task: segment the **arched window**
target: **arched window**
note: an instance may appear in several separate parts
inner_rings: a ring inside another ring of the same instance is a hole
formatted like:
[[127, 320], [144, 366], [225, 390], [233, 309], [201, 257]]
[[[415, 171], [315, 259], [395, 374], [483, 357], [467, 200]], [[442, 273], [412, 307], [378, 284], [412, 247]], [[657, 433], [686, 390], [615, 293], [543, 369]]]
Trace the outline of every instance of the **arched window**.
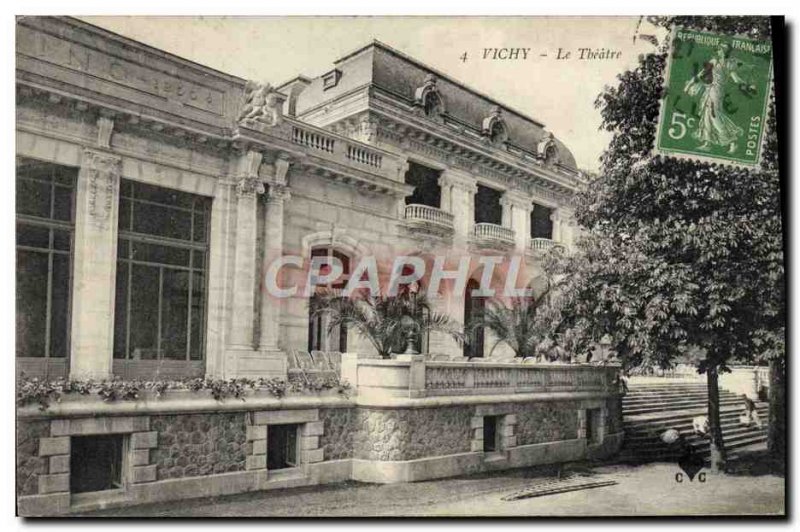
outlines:
[[[485, 306], [485, 298], [472, 295], [473, 291], [479, 289], [480, 285], [475, 279], [470, 279], [467, 284], [464, 296], [464, 321], [465, 327], [470, 327], [471, 323], [482, 318]], [[470, 335], [469, 341], [464, 344], [463, 353], [465, 357], [484, 357], [484, 344], [485, 330], [482, 327], [473, 329]]]
[[[313, 314], [313, 303], [309, 307], [308, 338], [308, 351], [332, 351], [347, 352], [347, 327], [340, 327], [328, 334], [328, 316], [324, 313]], [[327, 285], [322, 285], [315, 287], [318, 293], [323, 291], [332, 292], [343, 290], [349, 279], [350, 269], [350, 258], [347, 254], [330, 247], [318, 247], [311, 250], [311, 256], [312, 260], [317, 257], [326, 257], [338, 259], [342, 263], [343, 274], [333, 282]], [[327, 267], [323, 267], [320, 273], [326, 274]], [[312, 298], [317, 296], [313, 294]]]

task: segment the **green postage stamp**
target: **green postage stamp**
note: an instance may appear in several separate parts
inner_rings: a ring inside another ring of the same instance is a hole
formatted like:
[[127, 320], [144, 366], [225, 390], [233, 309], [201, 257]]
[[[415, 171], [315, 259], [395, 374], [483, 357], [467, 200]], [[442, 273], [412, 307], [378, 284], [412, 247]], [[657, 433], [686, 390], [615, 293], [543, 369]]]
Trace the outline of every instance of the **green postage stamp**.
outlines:
[[759, 163], [767, 114], [772, 68], [772, 44], [768, 41], [758, 41], [734, 36], [693, 31], [676, 28], [673, 33], [666, 75], [666, 94], [662, 101], [656, 140], [656, 152], [666, 155], [704, 160], [715, 163], [751, 166]]

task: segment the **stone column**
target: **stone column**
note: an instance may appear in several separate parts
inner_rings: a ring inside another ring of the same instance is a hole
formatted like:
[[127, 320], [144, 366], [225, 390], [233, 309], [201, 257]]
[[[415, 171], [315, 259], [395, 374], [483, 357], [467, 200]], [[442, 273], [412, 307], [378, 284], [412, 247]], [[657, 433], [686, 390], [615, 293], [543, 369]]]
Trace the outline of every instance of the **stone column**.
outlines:
[[230, 347], [235, 350], [253, 350], [254, 338], [254, 308], [256, 280], [256, 216], [257, 210], [256, 195], [264, 192], [264, 186], [258, 177], [257, 171], [261, 161], [261, 153], [249, 152], [244, 156], [245, 174], [240, 174], [236, 189], [237, 195], [233, 290], [233, 300], [231, 322], [231, 336]]
[[[283, 251], [284, 227], [284, 204], [290, 197], [289, 188], [284, 184], [270, 183], [266, 198], [266, 207], [264, 229], [264, 250], [261, 274], [263, 276], [273, 261], [282, 255]], [[259, 283], [262, 288], [260, 314], [260, 328], [259, 351], [277, 351], [281, 318], [282, 300], [266, 292], [262, 278]]]
[[452, 169], [448, 169], [440, 176], [439, 183], [443, 189], [449, 186], [449, 191], [446, 195], [449, 199], [449, 205], [442, 207], [454, 216], [454, 244], [458, 247], [465, 247], [474, 224], [474, 197], [477, 192], [477, 181], [468, 174]]
[[76, 379], [103, 379], [111, 377], [112, 371], [118, 213], [121, 158], [107, 151], [84, 148], [77, 184], [75, 227], [71, 332], [70, 377]]
[[563, 218], [560, 209], [554, 209], [551, 215], [551, 219], [553, 223], [553, 228], [552, 239], [556, 242], [561, 242], [562, 238], [562, 220]]
[[526, 251], [530, 237], [530, 217], [533, 207], [532, 198], [522, 192], [510, 190], [505, 192], [501, 201], [503, 208], [503, 225], [514, 230], [515, 234], [515, 248], [517, 252], [522, 253]]

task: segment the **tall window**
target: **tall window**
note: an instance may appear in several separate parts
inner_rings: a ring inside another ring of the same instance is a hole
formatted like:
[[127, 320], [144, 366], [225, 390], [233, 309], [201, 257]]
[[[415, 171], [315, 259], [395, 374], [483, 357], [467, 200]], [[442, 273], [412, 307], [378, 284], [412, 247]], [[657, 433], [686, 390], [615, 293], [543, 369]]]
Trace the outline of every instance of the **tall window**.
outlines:
[[71, 255], [74, 226], [74, 197], [77, 169], [19, 157], [16, 169], [16, 352], [19, 370], [33, 376], [62, 376], [67, 374], [67, 359], [69, 346]]
[[478, 185], [477, 192], [475, 196], [475, 208], [474, 213], [475, 219], [475, 223], [490, 223], [498, 225], [502, 225], [502, 206], [500, 202], [503, 194], [501, 191], [480, 185]]
[[553, 209], [538, 204], [534, 204], [534, 207], [531, 213], [531, 238], [543, 238], [552, 239], [553, 233], [553, 223], [551, 219]]
[[405, 183], [415, 187], [412, 195], [406, 197], [406, 204], [419, 204], [437, 208], [441, 207], [441, 191], [438, 181], [442, 171], [409, 161], [409, 168], [405, 175]]
[[[328, 334], [328, 316], [324, 313], [312, 313], [313, 303], [309, 306], [308, 351], [332, 351], [347, 352], [347, 327], [340, 327]], [[315, 288], [318, 292], [343, 290], [349, 278], [350, 270], [350, 260], [348, 256], [340, 251], [329, 247], [319, 247], [311, 250], [311, 258], [320, 257], [334, 257], [341, 262], [343, 270], [342, 276], [326, 286], [319, 285]], [[320, 274], [327, 274], [326, 268], [324, 266]]]
[[211, 202], [209, 198], [149, 185], [122, 180], [120, 196], [114, 348], [115, 374], [128, 377], [149, 376], [181, 377], [202, 375], [205, 343], [206, 275], [208, 249], [208, 227]]
[[[478, 290], [480, 286], [478, 282], [474, 279], [470, 279], [467, 284], [465, 294], [464, 317], [464, 324], [468, 327], [473, 322], [482, 319], [485, 306], [485, 298], [472, 295], [473, 290]], [[484, 357], [484, 343], [485, 333], [483, 327], [476, 327], [471, 330], [469, 341], [463, 345], [463, 355], [466, 357]]]

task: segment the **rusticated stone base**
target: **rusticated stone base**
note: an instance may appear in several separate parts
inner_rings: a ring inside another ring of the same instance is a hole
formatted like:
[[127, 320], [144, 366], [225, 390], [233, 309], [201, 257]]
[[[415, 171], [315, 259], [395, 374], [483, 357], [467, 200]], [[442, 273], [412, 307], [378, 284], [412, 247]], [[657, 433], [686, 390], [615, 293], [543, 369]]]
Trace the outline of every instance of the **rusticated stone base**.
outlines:
[[245, 434], [245, 413], [232, 413], [230, 414], [203, 414], [151, 416], [151, 430], [158, 432], [158, 447], [151, 450], [151, 463], [156, 464], [157, 480], [206, 475], [244, 470], [248, 447]]
[[39, 442], [41, 438], [46, 438], [50, 436], [50, 422], [46, 420], [38, 420], [36, 421], [22, 421], [17, 423], [16, 442], [17, 450], [16, 454], [17, 484], [16, 492], [18, 496], [25, 495], [34, 495], [38, 493], [38, 476], [48, 474], [48, 466], [49, 458], [45, 456], [39, 456]]

